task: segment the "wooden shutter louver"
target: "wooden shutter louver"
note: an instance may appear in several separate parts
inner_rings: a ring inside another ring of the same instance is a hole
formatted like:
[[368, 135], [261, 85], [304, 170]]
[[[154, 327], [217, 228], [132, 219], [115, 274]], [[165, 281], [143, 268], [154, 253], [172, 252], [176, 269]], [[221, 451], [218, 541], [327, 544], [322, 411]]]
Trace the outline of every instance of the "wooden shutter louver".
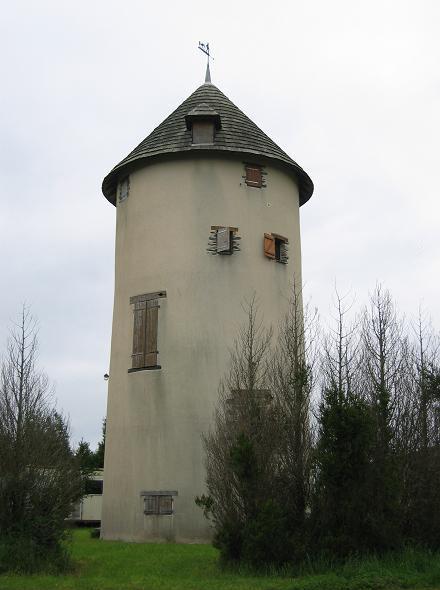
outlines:
[[271, 259], [275, 259], [276, 255], [275, 250], [276, 249], [275, 242], [275, 238], [270, 234], [265, 233], [264, 236], [264, 255], [269, 258]]

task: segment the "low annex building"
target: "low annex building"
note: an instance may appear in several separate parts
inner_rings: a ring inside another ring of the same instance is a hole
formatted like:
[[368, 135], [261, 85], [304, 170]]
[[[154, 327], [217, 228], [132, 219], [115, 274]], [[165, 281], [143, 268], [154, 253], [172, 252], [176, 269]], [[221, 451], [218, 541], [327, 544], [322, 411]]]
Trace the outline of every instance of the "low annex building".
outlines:
[[211, 536], [211, 528], [193, 499], [205, 491], [204, 455], [201, 434], [209, 429], [218, 395], [218, 384], [228, 367], [230, 347], [243, 320], [242, 304], [256, 293], [266, 321], [276, 326], [294, 280], [301, 285], [301, 255], [299, 209], [312, 196], [313, 184], [307, 173], [267, 136], [211, 82], [208, 69], [206, 81], [103, 179], [103, 194], [116, 208], [115, 284], [108, 404], [101, 537], [134, 541], [174, 540], [181, 542], [208, 541]]

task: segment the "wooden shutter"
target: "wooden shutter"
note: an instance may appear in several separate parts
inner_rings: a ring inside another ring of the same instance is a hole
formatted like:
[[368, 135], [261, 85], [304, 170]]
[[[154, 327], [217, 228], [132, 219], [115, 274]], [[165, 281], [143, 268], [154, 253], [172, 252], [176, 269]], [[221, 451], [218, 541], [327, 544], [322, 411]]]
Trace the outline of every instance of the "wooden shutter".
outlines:
[[148, 515], [157, 513], [157, 507], [156, 509], [157, 501], [157, 497], [153, 496], [146, 496], [144, 499], [144, 514]]
[[165, 495], [159, 497], [159, 514], [172, 514], [173, 512], [173, 500], [172, 496]]
[[217, 230], [216, 245], [217, 253], [230, 253], [231, 247], [231, 233], [229, 227], [222, 227]]
[[154, 300], [135, 302], [134, 313], [133, 346], [132, 361], [132, 368], [152, 367], [157, 365], [157, 357], [158, 353], [157, 348], [158, 310], [159, 309], [158, 300]]
[[147, 301], [140, 301], [135, 303], [134, 308], [134, 317], [133, 340], [132, 363], [132, 368], [139, 368], [144, 367], [145, 351], [146, 318], [146, 313]]
[[265, 233], [264, 236], [264, 255], [269, 258], [274, 259], [275, 259], [275, 239], [271, 234]]
[[248, 165], [245, 169], [246, 171], [246, 184], [249, 186], [258, 187], [258, 188], [262, 187], [262, 171], [261, 167]]
[[146, 301], [147, 306], [146, 313], [146, 326], [145, 349], [145, 354], [144, 367], [152, 367], [157, 366], [157, 357], [158, 353], [157, 346], [158, 316], [159, 303], [157, 299], [153, 300]]
[[167, 296], [165, 290], [130, 297], [130, 304], [134, 305], [133, 351], [132, 352], [132, 367], [129, 371], [136, 369], [152, 367], [159, 368], [157, 364], [158, 351], [157, 348], [159, 299]]

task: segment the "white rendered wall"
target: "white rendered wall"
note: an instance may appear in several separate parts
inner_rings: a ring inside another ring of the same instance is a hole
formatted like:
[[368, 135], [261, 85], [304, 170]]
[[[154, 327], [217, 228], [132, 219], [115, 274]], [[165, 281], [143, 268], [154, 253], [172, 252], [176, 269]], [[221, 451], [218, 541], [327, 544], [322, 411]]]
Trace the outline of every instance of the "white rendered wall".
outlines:
[[[244, 168], [242, 160], [206, 159], [177, 160], [152, 164], [130, 175], [129, 199], [117, 205], [115, 291], [108, 403], [102, 529], [104, 539], [145, 540], [207, 541], [211, 531], [201, 511], [194, 503], [194, 497], [204, 492], [204, 461], [201, 434], [209, 428], [217, 398], [219, 380], [228, 368], [229, 347], [245, 319], [241, 304], [256, 292], [265, 321], [276, 326], [287, 301], [295, 272], [297, 284], [301, 284], [301, 264], [298, 190], [294, 180], [283, 171], [269, 166], [265, 167], [267, 188], [250, 188], [243, 181]], [[128, 373], [131, 363], [133, 316], [130, 296], [166, 289], [167, 299], [160, 299], [158, 337], [159, 363], [163, 369]], [[238, 227], [242, 251], [229, 256], [212, 256], [206, 252], [211, 224]], [[177, 490], [173, 516], [143, 516], [142, 490]], [[264, 232], [278, 233], [289, 238], [289, 263], [285, 266], [263, 256]]]

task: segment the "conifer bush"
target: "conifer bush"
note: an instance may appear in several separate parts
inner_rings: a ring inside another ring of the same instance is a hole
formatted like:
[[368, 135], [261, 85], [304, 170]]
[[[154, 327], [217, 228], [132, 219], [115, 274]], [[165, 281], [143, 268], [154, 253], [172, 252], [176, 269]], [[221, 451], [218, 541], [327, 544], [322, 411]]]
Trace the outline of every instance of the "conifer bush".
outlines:
[[49, 384], [46, 376], [35, 368], [37, 345], [35, 325], [24, 307], [17, 328], [12, 332], [0, 370], [0, 571], [23, 571], [30, 572], [42, 569], [57, 571], [65, 569], [68, 563], [68, 555], [64, 543], [66, 536], [66, 520], [74, 504], [83, 494], [84, 478], [69, 443], [69, 434], [67, 422], [51, 405]]

